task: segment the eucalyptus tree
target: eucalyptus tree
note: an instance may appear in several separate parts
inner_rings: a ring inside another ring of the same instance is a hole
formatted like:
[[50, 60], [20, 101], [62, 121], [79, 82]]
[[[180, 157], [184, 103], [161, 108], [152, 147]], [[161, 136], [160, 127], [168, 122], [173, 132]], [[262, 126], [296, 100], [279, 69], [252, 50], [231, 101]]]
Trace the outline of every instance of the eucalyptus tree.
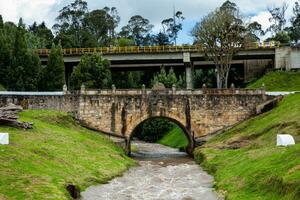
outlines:
[[182, 22], [185, 18], [184, 19], [183, 14], [181, 11], [177, 11], [172, 18], [169, 18], [165, 19], [161, 22], [163, 27], [164, 33], [168, 35], [171, 41], [176, 45], [177, 43], [178, 34], [182, 29]]
[[300, 0], [299, 0], [297, 1], [296, 1], [294, 6], [293, 9], [293, 17], [291, 19], [291, 27], [288, 28], [289, 35], [292, 40], [296, 43], [300, 42]]
[[281, 6], [277, 7], [276, 6], [270, 7], [268, 7], [268, 10], [271, 15], [271, 16], [269, 19], [269, 20], [271, 24], [269, 28], [266, 30], [271, 33], [274, 38], [275, 36], [278, 32], [280, 32], [284, 31], [287, 21], [286, 18], [286, 12], [288, 8], [288, 4], [285, 2], [283, 2]]
[[136, 15], [131, 17], [126, 26], [122, 27], [121, 32], [118, 34], [122, 37], [129, 38], [134, 40], [136, 45], [138, 46], [142, 46], [149, 45], [151, 42], [151, 36], [150, 34], [153, 27], [149, 20], [139, 15]]

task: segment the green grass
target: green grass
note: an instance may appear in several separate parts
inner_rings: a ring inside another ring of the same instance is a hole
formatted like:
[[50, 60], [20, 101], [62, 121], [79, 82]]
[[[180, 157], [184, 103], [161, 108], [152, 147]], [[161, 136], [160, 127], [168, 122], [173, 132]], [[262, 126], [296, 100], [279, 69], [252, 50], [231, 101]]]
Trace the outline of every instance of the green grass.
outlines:
[[263, 84], [265, 84], [266, 90], [269, 91], [300, 91], [300, 71], [296, 72], [295, 72], [294, 72], [274, 71], [276, 72], [271, 72], [254, 82], [249, 84], [246, 88], [254, 89], [262, 87]]
[[134, 161], [127, 157], [120, 148], [107, 138], [98, 133], [83, 128], [76, 123], [71, 117], [66, 114], [53, 111], [25, 111], [20, 114], [21, 120], [34, 122], [34, 128], [30, 130], [23, 130], [16, 128], [1, 126], [0, 132], [6, 132], [10, 133], [10, 145], [0, 145], [0, 199], [35, 199], [39, 200], [52, 199], [71, 199], [65, 188], [69, 184], [74, 184], [83, 190], [90, 185], [104, 183], [116, 176], [120, 175], [131, 166], [135, 165]]
[[264, 200], [268, 199], [277, 200], [287, 200], [300, 199], [300, 144], [287, 147], [276, 147], [276, 134], [281, 133], [287, 133], [293, 135], [297, 143], [300, 143], [300, 95], [296, 94], [285, 97], [278, 107], [269, 112], [251, 119], [212, 139], [202, 147], [196, 149], [194, 153], [197, 161], [209, 172], [215, 176], [215, 186], [220, 193], [225, 194], [226, 199], [239, 200]]
[[175, 148], [187, 147], [186, 146], [188, 145], [188, 141], [186, 137], [181, 128], [175, 125], [173, 129], [172, 129], [164, 135], [162, 139], [159, 140], [158, 143]]
[[0, 84], [0, 91], [5, 91], [6, 90], [3, 85]]

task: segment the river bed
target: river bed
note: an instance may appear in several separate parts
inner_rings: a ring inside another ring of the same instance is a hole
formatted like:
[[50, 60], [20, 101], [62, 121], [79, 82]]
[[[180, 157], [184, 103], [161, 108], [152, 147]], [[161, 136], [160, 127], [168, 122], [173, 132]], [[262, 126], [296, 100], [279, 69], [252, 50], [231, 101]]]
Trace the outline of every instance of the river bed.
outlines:
[[139, 162], [139, 166], [129, 169], [122, 177], [118, 177], [112, 180], [107, 184], [92, 186], [85, 191], [81, 193], [82, 200], [166, 200], [217, 200], [221, 199], [214, 191], [212, 187], [213, 182], [213, 178], [205, 172], [185, 153], [172, 148], [157, 144], [152, 144], [141, 142], [133, 142], [138, 152], [132, 153], [133, 158]]

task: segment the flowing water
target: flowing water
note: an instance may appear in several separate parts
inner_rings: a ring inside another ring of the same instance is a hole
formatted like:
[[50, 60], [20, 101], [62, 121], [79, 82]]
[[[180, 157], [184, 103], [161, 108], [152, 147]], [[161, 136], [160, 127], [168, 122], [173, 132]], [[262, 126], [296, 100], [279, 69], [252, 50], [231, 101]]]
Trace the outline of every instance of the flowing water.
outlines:
[[82, 192], [81, 195], [83, 200], [157, 200], [217, 200], [222, 199], [217, 196], [212, 187], [213, 178], [205, 172], [190, 158], [184, 153], [172, 148], [166, 147], [162, 145], [139, 142], [134, 142], [134, 144], [137, 148], [137, 152], [131, 155], [139, 162], [139, 166], [132, 168], [121, 177], [115, 178], [107, 184], [89, 187], [86, 191]]

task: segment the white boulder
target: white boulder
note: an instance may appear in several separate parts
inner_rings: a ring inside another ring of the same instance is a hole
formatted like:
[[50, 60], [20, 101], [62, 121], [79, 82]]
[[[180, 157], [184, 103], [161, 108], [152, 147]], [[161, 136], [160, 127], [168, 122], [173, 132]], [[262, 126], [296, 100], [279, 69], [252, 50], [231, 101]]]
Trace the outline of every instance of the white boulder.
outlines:
[[9, 134], [7, 133], [0, 133], [0, 145], [8, 145], [9, 143]]
[[282, 146], [295, 145], [295, 141], [293, 137], [294, 136], [292, 136], [288, 134], [278, 134], [277, 137], [277, 146]]

